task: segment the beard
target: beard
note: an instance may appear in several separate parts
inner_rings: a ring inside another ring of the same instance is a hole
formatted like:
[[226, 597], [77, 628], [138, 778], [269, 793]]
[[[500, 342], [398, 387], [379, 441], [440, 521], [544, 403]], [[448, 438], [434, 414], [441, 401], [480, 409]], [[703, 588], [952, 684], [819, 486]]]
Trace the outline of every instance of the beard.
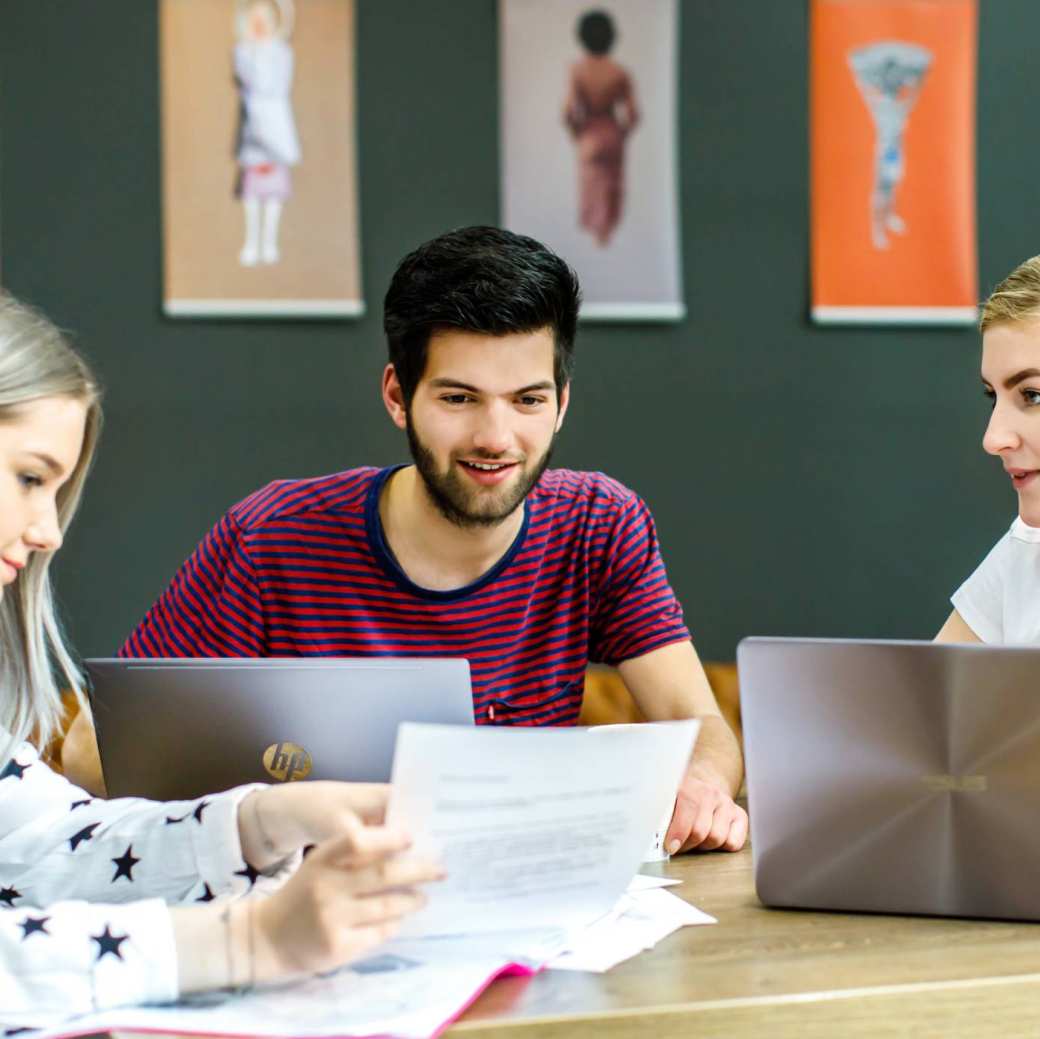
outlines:
[[[445, 471], [438, 470], [433, 453], [423, 444], [413, 426], [409, 415], [406, 421], [406, 431], [411, 455], [427, 492], [437, 509], [448, 521], [462, 528], [493, 527], [508, 518], [522, 503], [547, 468], [551, 457], [555, 436], [544, 453], [531, 465], [524, 459], [517, 462], [518, 475], [506, 488], [481, 490], [466, 485], [452, 455]], [[481, 459], [494, 462], [502, 459], [480, 455]]]

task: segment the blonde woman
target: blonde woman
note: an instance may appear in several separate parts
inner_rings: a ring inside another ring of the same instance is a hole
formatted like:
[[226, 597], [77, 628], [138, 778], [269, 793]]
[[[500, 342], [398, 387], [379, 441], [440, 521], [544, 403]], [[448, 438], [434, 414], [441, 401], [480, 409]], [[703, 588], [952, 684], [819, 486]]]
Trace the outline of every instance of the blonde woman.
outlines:
[[[129, 1003], [169, 1000], [191, 991], [280, 979], [333, 968], [361, 955], [393, 933], [399, 919], [423, 903], [417, 886], [440, 876], [433, 863], [401, 860], [408, 838], [381, 825], [386, 792], [384, 787], [327, 783], [243, 787], [190, 802], [160, 803], [131, 799], [96, 801], [45, 766], [35, 748], [52, 734], [61, 713], [57, 680], [78, 689], [80, 680], [55, 618], [47, 569], [77, 506], [102, 422], [97, 385], [89, 369], [45, 318], [9, 298], [0, 297], [0, 1030], [53, 1022], [58, 1017]], [[262, 894], [272, 874], [292, 874], [272, 894]], [[318, 846], [300, 865], [299, 849]]]
[[1003, 280], [984, 303], [980, 323], [983, 340], [981, 374], [985, 394], [992, 402], [992, 413], [983, 440], [984, 450], [1000, 459], [1018, 499], [1018, 513], [1012, 525], [975, 571], [952, 596], [953, 611], [936, 638], [940, 641], [1003, 643], [1040, 643], [1040, 255], [1025, 261]]

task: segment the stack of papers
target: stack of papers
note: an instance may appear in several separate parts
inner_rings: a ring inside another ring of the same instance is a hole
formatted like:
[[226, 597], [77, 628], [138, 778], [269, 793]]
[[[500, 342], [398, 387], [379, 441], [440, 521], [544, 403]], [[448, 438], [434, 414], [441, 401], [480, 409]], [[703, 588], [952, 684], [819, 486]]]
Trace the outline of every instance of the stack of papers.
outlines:
[[[551, 930], [492, 935], [482, 938], [431, 938], [393, 941], [383, 946], [379, 953], [334, 973], [283, 986], [266, 986], [250, 993], [217, 992], [185, 999], [173, 1006], [128, 1008], [89, 1015], [55, 1028], [25, 1034], [25, 1039], [46, 1039], [116, 1031], [153, 1031], [173, 1034], [238, 1035], [307, 1039], [370, 1036], [429, 1039], [461, 1015], [491, 981], [504, 974], [534, 974], [545, 962], [552, 969], [602, 972], [643, 950], [683, 925], [713, 923], [714, 919], [663, 889], [677, 881], [637, 876], [612, 911], [567, 941]], [[500, 949], [514, 943], [514, 953], [504, 957]]]
[[367, 958], [325, 976], [245, 993], [218, 992], [184, 999], [172, 1006], [118, 1009], [82, 1017], [36, 1033], [34, 1039], [117, 1031], [152, 1031], [185, 1034], [316, 1037], [374, 1036], [429, 1039], [458, 1017], [493, 979], [504, 973], [534, 973], [549, 964], [555, 969], [603, 971], [649, 947], [682, 925], [715, 922], [664, 889], [667, 879], [633, 878], [664, 807], [672, 800], [692, 750], [698, 723], [691, 721], [612, 727], [607, 731], [572, 729], [517, 730], [404, 724], [399, 730], [388, 819], [402, 823], [414, 837], [414, 849], [438, 857], [446, 866], [447, 880], [428, 889], [428, 905], [408, 920], [400, 936]]

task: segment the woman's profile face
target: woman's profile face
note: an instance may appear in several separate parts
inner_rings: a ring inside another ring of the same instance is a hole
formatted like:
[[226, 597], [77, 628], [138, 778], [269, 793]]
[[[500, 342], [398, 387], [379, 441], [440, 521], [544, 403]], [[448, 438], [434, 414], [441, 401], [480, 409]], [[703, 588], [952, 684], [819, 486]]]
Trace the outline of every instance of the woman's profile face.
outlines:
[[68, 397], [47, 397], [27, 402], [15, 408], [9, 420], [0, 422], [0, 597], [5, 586], [13, 583], [33, 552], [58, 550], [62, 542], [57, 513], [57, 493], [73, 472], [80, 456], [86, 421], [86, 406], [82, 401]]
[[981, 374], [985, 392], [992, 402], [992, 413], [983, 438], [984, 450], [1000, 458], [1018, 496], [1020, 518], [1028, 525], [1040, 528], [1040, 318], [1030, 321], [1001, 323], [990, 328], [984, 333]]

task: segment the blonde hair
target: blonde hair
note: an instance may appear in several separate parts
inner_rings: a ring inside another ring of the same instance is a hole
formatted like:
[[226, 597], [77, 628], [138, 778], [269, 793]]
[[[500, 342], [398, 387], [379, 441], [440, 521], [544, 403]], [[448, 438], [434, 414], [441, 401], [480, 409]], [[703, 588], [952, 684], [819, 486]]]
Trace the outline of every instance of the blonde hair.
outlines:
[[[56, 730], [62, 715], [60, 681], [81, 696], [81, 677], [64, 640], [54, 606], [49, 574], [52, 552], [35, 552], [0, 602], [0, 768], [18, 743], [30, 737], [43, 747]], [[22, 405], [43, 398], [58, 396], [81, 400], [87, 407], [85, 436], [76, 467], [57, 493], [57, 512], [60, 529], [65, 532], [78, 506], [101, 427], [100, 386], [87, 364], [69, 345], [60, 331], [45, 316], [9, 296], [0, 295], [0, 424], [17, 420]]]
[[1040, 256], [1034, 256], [1024, 261], [1000, 282], [983, 304], [979, 322], [980, 331], [984, 333], [995, 324], [1025, 321], [1040, 318]]

